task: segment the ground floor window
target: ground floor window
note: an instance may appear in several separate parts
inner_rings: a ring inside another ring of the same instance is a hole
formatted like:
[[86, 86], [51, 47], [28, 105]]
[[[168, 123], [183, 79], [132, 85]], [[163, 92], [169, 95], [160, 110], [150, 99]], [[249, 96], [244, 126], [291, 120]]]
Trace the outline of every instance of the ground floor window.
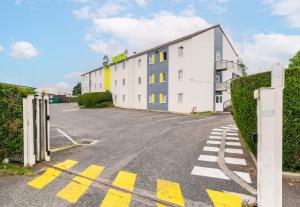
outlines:
[[167, 98], [166, 94], [164, 94], [160, 93], [160, 103], [162, 104], [163, 103], [167, 103]]
[[139, 93], [138, 97], [138, 101], [140, 104], [141, 100], [141, 95]]
[[183, 103], [183, 93], [179, 93], [178, 96], [178, 103]]
[[125, 102], [125, 98], [126, 98], [124, 94], [123, 96], [123, 102]]
[[149, 98], [148, 102], [152, 104], [156, 103], [155, 102], [155, 95], [153, 92], [151, 95], [150, 93], [148, 100]]
[[117, 102], [117, 95], [115, 95], [115, 102]]
[[216, 100], [216, 103], [222, 103], [222, 91], [216, 91], [215, 100], [216, 98], [215, 102]]

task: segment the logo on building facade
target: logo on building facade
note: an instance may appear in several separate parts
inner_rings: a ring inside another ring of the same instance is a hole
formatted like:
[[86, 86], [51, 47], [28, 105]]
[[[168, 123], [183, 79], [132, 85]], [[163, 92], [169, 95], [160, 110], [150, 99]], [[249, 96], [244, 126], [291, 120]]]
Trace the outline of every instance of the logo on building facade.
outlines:
[[126, 50], [122, 53], [117, 55], [112, 58], [112, 63], [117, 63], [125, 60], [127, 55], [127, 50]]
[[109, 59], [107, 55], [104, 55], [103, 60], [103, 65], [104, 67], [108, 65]]

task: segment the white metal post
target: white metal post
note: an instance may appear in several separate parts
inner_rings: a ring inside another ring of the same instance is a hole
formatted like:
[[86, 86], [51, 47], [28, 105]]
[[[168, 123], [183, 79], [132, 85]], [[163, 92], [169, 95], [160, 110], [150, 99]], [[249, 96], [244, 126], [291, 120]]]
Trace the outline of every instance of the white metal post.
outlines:
[[34, 144], [33, 135], [33, 129], [34, 131], [33, 124], [33, 105], [32, 100], [33, 102], [34, 96], [32, 95], [27, 95], [27, 98], [24, 98], [23, 101], [23, 144], [24, 150], [23, 148], [24, 158], [24, 166], [30, 166], [35, 164]]
[[49, 114], [50, 114], [49, 105], [49, 97], [48, 95], [44, 95], [43, 98], [45, 105], [45, 135], [47, 135], [43, 138], [45, 139], [45, 144], [46, 144], [44, 149], [44, 160], [46, 161], [50, 161], [50, 122], [48, 118]]
[[257, 179], [258, 201], [258, 207], [282, 207], [282, 93], [284, 79], [282, 66], [278, 65], [275, 65], [272, 70], [272, 88], [261, 88], [255, 91], [254, 95], [257, 100], [257, 129], [258, 135], [257, 158]]

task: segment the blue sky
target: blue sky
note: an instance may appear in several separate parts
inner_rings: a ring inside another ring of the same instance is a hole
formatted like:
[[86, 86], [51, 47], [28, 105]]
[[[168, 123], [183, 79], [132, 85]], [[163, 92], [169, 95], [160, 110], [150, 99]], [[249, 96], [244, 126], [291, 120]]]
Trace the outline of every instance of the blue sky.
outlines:
[[5, 82], [63, 91], [69, 90], [78, 80], [81, 73], [100, 66], [103, 54], [112, 55], [123, 51], [126, 47], [130, 52], [142, 50], [215, 24], [220, 24], [228, 35], [239, 52], [240, 56], [248, 66], [249, 72], [253, 73], [266, 70], [274, 63], [279, 62], [284, 65], [288, 64], [288, 60], [300, 47], [300, 0], [159, 0], [2, 0], [0, 4], [0, 62], [0, 82]]

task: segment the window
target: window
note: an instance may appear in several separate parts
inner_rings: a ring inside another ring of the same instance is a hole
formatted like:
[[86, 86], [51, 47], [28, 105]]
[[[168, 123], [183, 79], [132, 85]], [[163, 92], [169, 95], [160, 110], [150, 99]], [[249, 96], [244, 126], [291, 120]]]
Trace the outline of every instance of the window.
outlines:
[[117, 64], [115, 64], [115, 68], [114, 66], [115, 69], [115, 73], [117, 70]]
[[216, 53], [216, 61], [221, 61], [221, 51], [219, 49]]
[[123, 102], [125, 102], [125, 95], [123, 95]]
[[160, 103], [160, 104], [167, 103], [167, 96], [164, 94], [160, 93], [160, 98], [159, 96], [160, 100], [159, 99]]
[[181, 69], [179, 70], [178, 71], [178, 80], [183, 80], [183, 70]]
[[166, 82], [166, 74], [162, 72], [160, 74], [160, 83], [165, 82]]
[[102, 84], [100, 82], [100, 90], [102, 88]]
[[215, 76], [216, 80], [217, 83], [221, 83], [222, 81], [222, 72], [221, 71], [217, 71], [216, 74], [216, 78]]
[[115, 102], [117, 102], [117, 95], [115, 95]]
[[155, 94], [153, 93], [149, 95], [149, 103], [150, 103], [154, 104], [155, 102]]
[[102, 70], [99, 70], [100, 75], [101, 77], [101, 74]]
[[123, 61], [122, 64], [122, 68], [125, 69], [125, 61]]
[[125, 79], [123, 79], [122, 82], [123, 82], [123, 86], [125, 86]]
[[141, 59], [139, 59], [138, 62], [138, 67], [141, 67]]
[[155, 54], [154, 53], [150, 56], [149, 57], [149, 63], [151, 64], [155, 64]]
[[160, 62], [166, 61], [167, 59], [167, 52], [160, 52]]
[[138, 97], [138, 101], [140, 104], [141, 100], [141, 95], [139, 93]]
[[217, 103], [222, 103], [222, 91], [216, 91], [216, 96], [215, 94], [216, 102]]
[[149, 76], [149, 84], [154, 84], [155, 82], [155, 75], [153, 72], [151, 76]]
[[179, 93], [178, 96], [178, 103], [183, 103], [183, 93]]
[[94, 86], [96, 91], [96, 84]]
[[141, 84], [141, 77], [138, 77], [138, 84]]
[[183, 56], [183, 46], [179, 46], [181, 47], [178, 47], [178, 56], [181, 57]]
[[115, 88], [117, 85], [117, 80], [115, 80], [114, 82], [115, 84]]

